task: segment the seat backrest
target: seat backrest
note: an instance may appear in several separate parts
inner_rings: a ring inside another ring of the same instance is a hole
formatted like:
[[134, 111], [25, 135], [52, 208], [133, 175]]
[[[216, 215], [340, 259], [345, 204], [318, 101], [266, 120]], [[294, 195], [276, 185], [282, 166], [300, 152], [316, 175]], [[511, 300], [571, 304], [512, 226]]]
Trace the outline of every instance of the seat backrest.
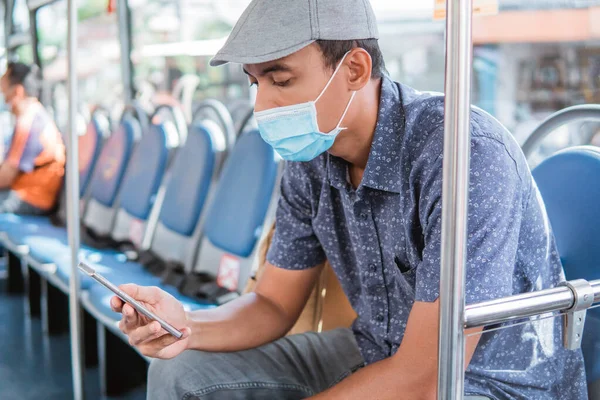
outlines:
[[242, 291], [251, 273], [253, 257], [267, 217], [270, 205], [274, 204], [275, 190], [278, 174], [278, 163], [274, 150], [262, 140], [258, 131], [249, 131], [239, 137], [223, 169], [203, 227], [204, 238], [200, 247], [198, 261], [194, 270], [211, 274], [216, 277], [222, 276], [224, 268], [229, 270], [231, 279], [218, 282], [227, 288]]
[[157, 194], [165, 176], [168, 166], [171, 152], [177, 147], [179, 140], [177, 132], [169, 128], [170, 124], [159, 124], [150, 126], [137, 145], [128, 164], [127, 168], [119, 194], [119, 205], [112, 234], [113, 239], [120, 241], [128, 240], [139, 246], [141, 246], [151, 212], [157, 198]]
[[584, 279], [591, 280], [600, 278], [600, 214], [600, 149], [589, 146], [570, 148], [560, 152], [547, 159], [533, 171], [533, 175], [542, 196], [556, 239], [559, 252], [565, 271], [567, 279]]
[[104, 142], [108, 135], [109, 125], [108, 119], [103, 114], [93, 114], [84, 135], [80, 136], [79, 141], [79, 171], [80, 193], [80, 197], [83, 197], [86, 192], [91, 179]]
[[[545, 204], [564, 268], [567, 280], [579, 279], [594, 280], [600, 278], [600, 200], [600, 149], [592, 146], [584, 146], [566, 149], [552, 156], [543, 162], [532, 172]], [[590, 398], [600, 398], [600, 355], [597, 351], [600, 347], [600, 313], [598, 308], [589, 311], [586, 319], [582, 345], [585, 360], [588, 383], [597, 382], [589, 388], [595, 387], [594, 393], [590, 393]]]
[[216, 134], [211, 131], [221, 129], [214, 124], [194, 124], [189, 130], [185, 145], [179, 149], [170, 170], [170, 179], [166, 187], [165, 195], [156, 228], [152, 238], [151, 249], [155, 254], [165, 260], [178, 262], [189, 265], [197, 247], [199, 224], [200, 218], [209, 194], [210, 187], [215, 175], [216, 153], [213, 138]]
[[115, 207], [118, 193], [135, 145], [141, 136], [141, 129], [138, 121], [132, 118], [124, 118], [119, 126], [108, 139], [103, 147], [96, 166], [90, 186], [90, 198], [83, 218], [84, 224], [94, 226], [94, 230], [100, 235], [110, 235], [116, 211]]
[[[80, 209], [83, 210], [86, 200], [86, 196], [92, 179], [94, 168], [95, 168], [104, 143], [109, 133], [109, 122], [107, 117], [100, 113], [94, 113], [91, 118], [87, 126], [85, 133], [79, 137], [79, 150], [78, 161], [80, 189]], [[59, 196], [57, 215], [57, 220], [64, 224], [66, 220], [66, 188], [63, 183]]]

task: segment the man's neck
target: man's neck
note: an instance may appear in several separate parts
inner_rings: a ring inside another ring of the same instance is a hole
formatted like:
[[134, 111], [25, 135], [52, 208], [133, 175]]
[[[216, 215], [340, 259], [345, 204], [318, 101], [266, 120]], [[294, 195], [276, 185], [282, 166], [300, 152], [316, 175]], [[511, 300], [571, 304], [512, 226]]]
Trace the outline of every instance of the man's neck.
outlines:
[[36, 98], [30, 97], [29, 97], [22, 100], [16, 104], [13, 108], [13, 113], [18, 117], [24, 115], [31, 106], [32, 105], [38, 102]]
[[377, 80], [372, 80], [361, 92], [357, 97], [353, 106], [357, 111], [353, 115], [352, 119], [343, 124], [349, 128], [339, 135], [334, 145], [328, 153], [343, 159], [349, 163], [349, 171], [352, 182], [356, 188], [359, 184], [367, 164], [378, 119], [381, 88], [381, 79]]

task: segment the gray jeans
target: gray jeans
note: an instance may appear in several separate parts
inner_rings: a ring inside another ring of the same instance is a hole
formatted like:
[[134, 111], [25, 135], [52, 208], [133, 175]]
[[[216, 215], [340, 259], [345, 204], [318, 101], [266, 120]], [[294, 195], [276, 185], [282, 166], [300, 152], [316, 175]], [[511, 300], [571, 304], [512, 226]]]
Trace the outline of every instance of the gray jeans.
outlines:
[[[147, 400], [249, 400], [262, 399], [293, 400], [306, 398], [330, 388], [363, 366], [364, 362], [351, 331], [347, 329], [338, 329], [333, 331], [322, 333], [308, 333], [286, 337], [259, 348], [233, 353], [211, 353], [196, 351], [188, 351], [171, 360], [153, 360], [150, 366], [148, 381]], [[478, 397], [466, 397], [473, 400]]]
[[19, 197], [17, 193], [11, 190], [0, 190], [0, 214], [5, 213], [10, 213], [26, 215], [42, 215], [47, 214], [47, 211], [38, 208], [24, 201]]

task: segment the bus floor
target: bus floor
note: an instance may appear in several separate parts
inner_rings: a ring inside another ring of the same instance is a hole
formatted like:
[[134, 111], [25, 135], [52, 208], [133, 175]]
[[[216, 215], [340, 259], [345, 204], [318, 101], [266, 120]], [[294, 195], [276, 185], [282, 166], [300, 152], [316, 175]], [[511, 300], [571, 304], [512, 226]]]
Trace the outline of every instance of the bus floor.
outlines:
[[[6, 289], [5, 272], [0, 264], [0, 400], [28, 400], [32, 399], [57, 400], [67, 400], [73, 398], [69, 334], [47, 336], [42, 333], [40, 318], [30, 318], [26, 313], [25, 296], [8, 294]], [[86, 368], [85, 373], [85, 400], [107, 399], [122, 400], [145, 400], [145, 387], [138, 388], [119, 397], [104, 397], [100, 395], [99, 373], [97, 368]]]

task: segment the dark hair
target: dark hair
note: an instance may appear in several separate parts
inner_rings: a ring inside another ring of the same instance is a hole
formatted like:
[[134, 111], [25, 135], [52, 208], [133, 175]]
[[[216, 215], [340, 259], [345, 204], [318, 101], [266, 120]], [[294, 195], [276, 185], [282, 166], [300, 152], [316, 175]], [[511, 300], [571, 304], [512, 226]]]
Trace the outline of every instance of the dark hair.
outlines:
[[346, 53], [356, 47], [361, 48], [368, 52], [372, 60], [372, 70], [371, 77], [375, 79], [380, 78], [386, 73], [383, 57], [377, 39], [364, 39], [362, 40], [318, 40], [316, 42], [320, 48], [326, 63], [328, 67], [335, 68]]
[[8, 65], [6, 74], [11, 85], [22, 85], [27, 96], [34, 97], [38, 97], [40, 89], [39, 68], [35, 65], [29, 65], [18, 62], [10, 62]]

